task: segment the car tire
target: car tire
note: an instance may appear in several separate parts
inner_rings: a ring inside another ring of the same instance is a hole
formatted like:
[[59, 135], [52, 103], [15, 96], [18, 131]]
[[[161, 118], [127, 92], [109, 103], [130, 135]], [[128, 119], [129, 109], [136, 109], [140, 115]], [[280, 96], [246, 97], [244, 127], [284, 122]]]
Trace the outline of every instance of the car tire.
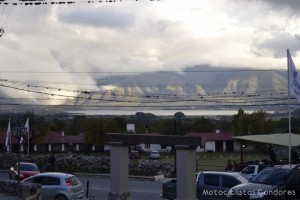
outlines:
[[59, 194], [61, 195], [57, 195], [55, 198], [55, 200], [68, 200], [66, 196]]

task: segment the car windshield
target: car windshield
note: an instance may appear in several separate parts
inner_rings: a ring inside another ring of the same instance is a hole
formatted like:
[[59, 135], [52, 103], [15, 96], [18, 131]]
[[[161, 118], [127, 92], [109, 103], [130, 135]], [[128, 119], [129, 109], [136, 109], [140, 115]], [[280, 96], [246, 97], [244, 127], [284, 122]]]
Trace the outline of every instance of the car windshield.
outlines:
[[25, 171], [38, 171], [38, 170], [37, 166], [30, 164], [21, 164], [20, 166], [20, 170]]
[[283, 169], [278, 169], [270, 168], [264, 170], [255, 176], [251, 181], [253, 183], [259, 183], [269, 185], [275, 185], [280, 186], [285, 184], [289, 177], [291, 173], [291, 170]]

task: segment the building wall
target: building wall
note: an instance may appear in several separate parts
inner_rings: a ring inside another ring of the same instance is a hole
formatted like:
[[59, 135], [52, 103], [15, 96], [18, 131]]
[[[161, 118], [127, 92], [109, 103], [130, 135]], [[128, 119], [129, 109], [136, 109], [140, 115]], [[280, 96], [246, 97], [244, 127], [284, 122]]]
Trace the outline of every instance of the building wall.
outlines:
[[215, 152], [215, 141], [206, 141], [205, 145], [205, 149], [206, 153], [207, 151], [211, 151]]

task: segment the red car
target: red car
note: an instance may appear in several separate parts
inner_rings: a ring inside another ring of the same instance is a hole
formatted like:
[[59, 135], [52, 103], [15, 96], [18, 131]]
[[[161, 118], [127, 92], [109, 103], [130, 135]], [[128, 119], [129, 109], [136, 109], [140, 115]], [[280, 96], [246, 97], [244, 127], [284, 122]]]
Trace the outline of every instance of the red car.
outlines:
[[[22, 180], [29, 177], [40, 173], [40, 171], [37, 165], [33, 163], [25, 162], [20, 162], [20, 180]], [[18, 162], [15, 166], [10, 168], [9, 174], [9, 178], [12, 179], [18, 179]]]
[[129, 154], [129, 158], [132, 159], [140, 159], [141, 157], [141, 156], [138, 151], [131, 151]]

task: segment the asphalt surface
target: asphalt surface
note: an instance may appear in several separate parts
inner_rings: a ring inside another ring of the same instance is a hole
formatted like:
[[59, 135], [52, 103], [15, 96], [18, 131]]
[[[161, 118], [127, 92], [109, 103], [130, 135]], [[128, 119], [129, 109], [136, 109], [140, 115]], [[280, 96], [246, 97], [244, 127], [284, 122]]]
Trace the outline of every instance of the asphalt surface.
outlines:
[[3, 200], [17, 200], [18, 199], [17, 196], [12, 196], [14, 195], [0, 193], [0, 199]]
[[[129, 179], [137, 179], [142, 180], [155, 181], [162, 182], [166, 180], [166, 178], [158, 176], [129, 176]], [[108, 174], [101, 174], [83, 173], [73, 173], [78, 176], [82, 176], [89, 177], [89, 176], [94, 177], [110, 177], [110, 175]], [[0, 193], [0, 200], [18, 200], [17, 196], [15, 196], [11, 194], [4, 193]], [[0, 172], [6, 173], [6, 170], [0, 170]], [[89, 200], [88, 198], [84, 198], [83, 200]]]

